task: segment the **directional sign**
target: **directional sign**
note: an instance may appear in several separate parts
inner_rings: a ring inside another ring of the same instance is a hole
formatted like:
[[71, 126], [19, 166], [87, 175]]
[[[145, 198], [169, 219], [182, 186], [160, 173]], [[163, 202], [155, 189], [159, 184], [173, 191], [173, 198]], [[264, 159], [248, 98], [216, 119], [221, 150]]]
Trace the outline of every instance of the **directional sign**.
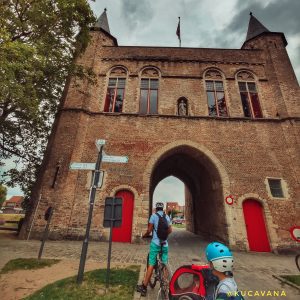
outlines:
[[[104, 175], [104, 171], [99, 171], [100, 175], [99, 173], [99, 178], [97, 184], [96, 182], [96, 187], [99, 188], [101, 188], [103, 184]], [[95, 170], [93, 173], [92, 171], [91, 182], [91, 187], [93, 186], [94, 182]]]
[[119, 163], [128, 163], [128, 156], [114, 156], [104, 155], [102, 158], [102, 162]]
[[76, 170], [95, 170], [96, 164], [94, 163], [80, 163], [74, 162], [70, 164], [69, 169]]
[[95, 141], [95, 144], [98, 150], [100, 151], [100, 146], [105, 145], [106, 141], [103, 139], [99, 139]]

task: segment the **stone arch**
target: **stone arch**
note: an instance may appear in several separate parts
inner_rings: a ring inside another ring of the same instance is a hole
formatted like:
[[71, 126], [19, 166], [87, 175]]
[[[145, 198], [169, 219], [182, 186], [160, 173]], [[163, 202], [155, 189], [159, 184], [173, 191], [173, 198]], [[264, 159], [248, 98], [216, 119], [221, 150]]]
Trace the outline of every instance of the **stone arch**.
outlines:
[[140, 77], [149, 78], [159, 78], [161, 77], [161, 73], [160, 69], [154, 66], [146, 66], [142, 68], [139, 73]]
[[216, 80], [224, 80], [225, 76], [223, 72], [223, 71], [218, 68], [212, 67], [208, 67], [210, 68], [205, 69], [203, 73], [203, 78], [207, 80], [207, 79]]
[[129, 185], [119, 185], [111, 189], [110, 193], [109, 193], [111, 198], [112, 197], [119, 191], [122, 190], [126, 190], [131, 191], [134, 195], [135, 199], [138, 199], [139, 198], [139, 194], [137, 190], [133, 187]]
[[[189, 203], [191, 209], [195, 207], [198, 215], [194, 214], [190, 216], [190, 221], [188, 221], [188, 230], [202, 235], [207, 238], [214, 231], [215, 238], [222, 239], [227, 242], [231, 243], [230, 213], [230, 209], [224, 205], [224, 199], [225, 195], [229, 195], [230, 183], [228, 175], [223, 165], [213, 153], [203, 146], [194, 142], [185, 140], [180, 140], [168, 144], [157, 151], [149, 160], [144, 173], [143, 180], [144, 189], [143, 200], [143, 210], [147, 209], [151, 212], [153, 192], [156, 186], [162, 179], [172, 175], [183, 181], [188, 191], [186, 195], [186, 199]], [[207, 210], [211, 218], [203, 218], [203, 213], [199, 213], [209, 200], [207, 199], [211, 199], [210, 208]], [[189, 167], [195, 168], [189, 173], [182, 171], [182, 163], [187, 163]], [[212, 221], [214, 213], [219, 222], [214, 224], [214, 228], [210, 228], [208, 219]], [[176, 165], [172, 170], [169, 169], [172, 164]], [[201, 196], [199, 191], [201, 188], [203, 192]], [[204, 229], [199, 230], [203, 224]], [[201, 200], [196, 202], [196, 198]]]
[[256, 75], [255, 73], [249, 70], [245, 69], [242, 69], [238, 70], [235, 74], [235, 76], [236, 80], [241, 81], [256, 81], [257, 76]]
[[262, 205], [264, 212], [266, 228], [268, 236], [271, 249], [277, 249], [279, 242], [278, 237], [276, 231], [278, 227], [273, 221], [272, 215], [267, 200], [261, 197], [255, 193], [247, 193], [242, 195], [237, 199], [236, 208], [236, 216], [238, 220], [243, 220], [236, 229], [238, 230], [237, 235], [242, 237], [242, 243], [246, 246], [244, 247], [247, 251], [251, 250], [249, 248], [247, 237], [247, 232], [244, 218], [243, 209], [243, 205], [244, 201], [251, 199], [256, 201]]
[[128, 71], [128, 70], [125, 66], [121, 65], [117, 65], [119, 66], [114, 66], [110, 69], [108, 73], [109, 77], [127, 77]]

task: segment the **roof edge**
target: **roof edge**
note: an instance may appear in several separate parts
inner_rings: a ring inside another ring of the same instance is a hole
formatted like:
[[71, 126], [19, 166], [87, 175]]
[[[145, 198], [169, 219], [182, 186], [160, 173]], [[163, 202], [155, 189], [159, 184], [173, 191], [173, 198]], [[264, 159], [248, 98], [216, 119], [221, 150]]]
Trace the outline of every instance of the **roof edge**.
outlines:
[[98, 27], [90, 27], [90, 31], [100, 31], [104, 33], [105, 34], [114, 41], [115, 46], [118, 46], [118, 43], [116, 38], [109, 33], [103, 29]]
[[288, 43], [283, 32], [263, 32], [258, 35], [245, 41], [242, 46], [241, 49], [244, 50], [243, 48], [247, 42], [251, 41], [263, 35], [280, 35], [282, 37], [285, 47], [289, 44]]

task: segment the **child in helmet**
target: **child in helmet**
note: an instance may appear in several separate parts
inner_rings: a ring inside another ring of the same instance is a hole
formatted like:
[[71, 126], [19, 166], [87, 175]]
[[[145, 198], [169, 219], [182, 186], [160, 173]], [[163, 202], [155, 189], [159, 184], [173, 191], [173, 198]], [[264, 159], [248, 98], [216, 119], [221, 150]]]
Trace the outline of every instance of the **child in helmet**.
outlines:
[[206, 256], [212, 270], [213, 275], [219, 278], [219, 282], [215, 291], [214, 298], [212, 299], [219, 300], [233, 300], [245, 299], [241, 295], [239, 291], [236, 283], [233, 277], [232, 268], [233, 270], [233, 257], [231, 252], [228, 247], [221, 243], [217, 242], [214, 242], [209, 244], [206, 248]]

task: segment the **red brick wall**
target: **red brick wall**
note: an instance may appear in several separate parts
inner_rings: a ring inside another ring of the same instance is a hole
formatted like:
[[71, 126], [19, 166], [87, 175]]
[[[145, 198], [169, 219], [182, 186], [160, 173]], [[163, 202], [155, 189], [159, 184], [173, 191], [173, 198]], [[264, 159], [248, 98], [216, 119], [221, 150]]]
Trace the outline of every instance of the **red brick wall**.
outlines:
[[[248, 196], [255, 197], [264, 204], [270, 241], [273, 249], [291, 245], [287, 230], [297, 222], [296, 216], [300, 214], [300, 200], [299, 176], [300, 172], [299, 139], [299, 87], [296, 83], [285, 49], [246, 49], [242, 50], [132, 47], [114, 47], [112, 42], [101, 32], [93, 32], [91, 45], [77, 63], [93, 67], [97, 77], [97, 84], [93, 86], [79, 81], [80, 93], [72, 81], [52, 135], [44, 163], [45, 172], [41, 176], [36, 188], [41, 196], [31, 236], [37, 236], [44, 226], [43, 212], [50, 205], [55, 207], [51, 232], [52, 238], [67, 237], [83, 237], [87, 218], [90, 172], [69, 170], [69, 162], [95, 162], [97, 155], [94, 139], [106, 139], [105, 152], [112, 155], [128, 155], [129, 164], [102, 164], [106, 174], [103, 187], [97, 193], [92, 226], [92, 237], [96, 239], [107, 237], [107, 231], [102, 227], [104, 203], [104, 198], [122, 188], [131, 189], [135, 195], [135, 206], [132, 239], [138, 236], [147, 222], [151, 198], [152, 171], [163, 156], [157, 160], [155, 155], [171, 144], [181, 145], [190, 156], [202, 165], [201, 182], [207, 182], [207, 188], [204, 195], [199, 194], [201, 201], [193, 203], [198, 210], [192, 211], [192, 192], [187, 194], [186, 210], [187, 226], [191, 230], [207, 216], [205, 226], [217, 231], [226, 241], [228, 232], [230, 244], [247, 250], [247, 244], [241, 208], [243, 199]], [[209, 118], [203, 75], [206, 68], [218, 68], [224, 76], [225, 94], [230, 116], [226, 118]], [[139, 104], [139, 75], [144, 66], [156, 66], [160, 71], [158, 116], [142, 116], [138, 114]], [[253, 120], [244, 118], [235, 75], [242, 68], [255, 73], [264, 120]], [[112, 67], [122, 65], [128, 70], [123, 113], [102, 113], [108, 80], [107, 74]], [[281, 177], [288, 183], [288, 199], [277, 200], [269, 197], [265, 184], [266, 177]], [[176, 116], [178, 98], [183, 96], [188, 99], [189, 117]], [[224, 205], [225, 193], [231, 193], [238, 202], [232, 209]], [[58, 160], [61, 165], [56, 187], [51, 187]], [[218, 161], [213, 161], [205, 153], [212, 153]], [[229, 182], [227, 187], [220, 179], [227, 177]], [[32, 214], [23, 233], [28, 232]], [[261, 37], [257, 43], [269, 42]], [[202, 212], [205, 207], [210, 207], [209, 213]], [[35, 207], [39, 197], [35, 197]], [[169, 172], [162, 168], [160, 172]], [[189, 175], [184, 175], [187, 182]], [[196, 218], [193, 222], [193, 213]]]

